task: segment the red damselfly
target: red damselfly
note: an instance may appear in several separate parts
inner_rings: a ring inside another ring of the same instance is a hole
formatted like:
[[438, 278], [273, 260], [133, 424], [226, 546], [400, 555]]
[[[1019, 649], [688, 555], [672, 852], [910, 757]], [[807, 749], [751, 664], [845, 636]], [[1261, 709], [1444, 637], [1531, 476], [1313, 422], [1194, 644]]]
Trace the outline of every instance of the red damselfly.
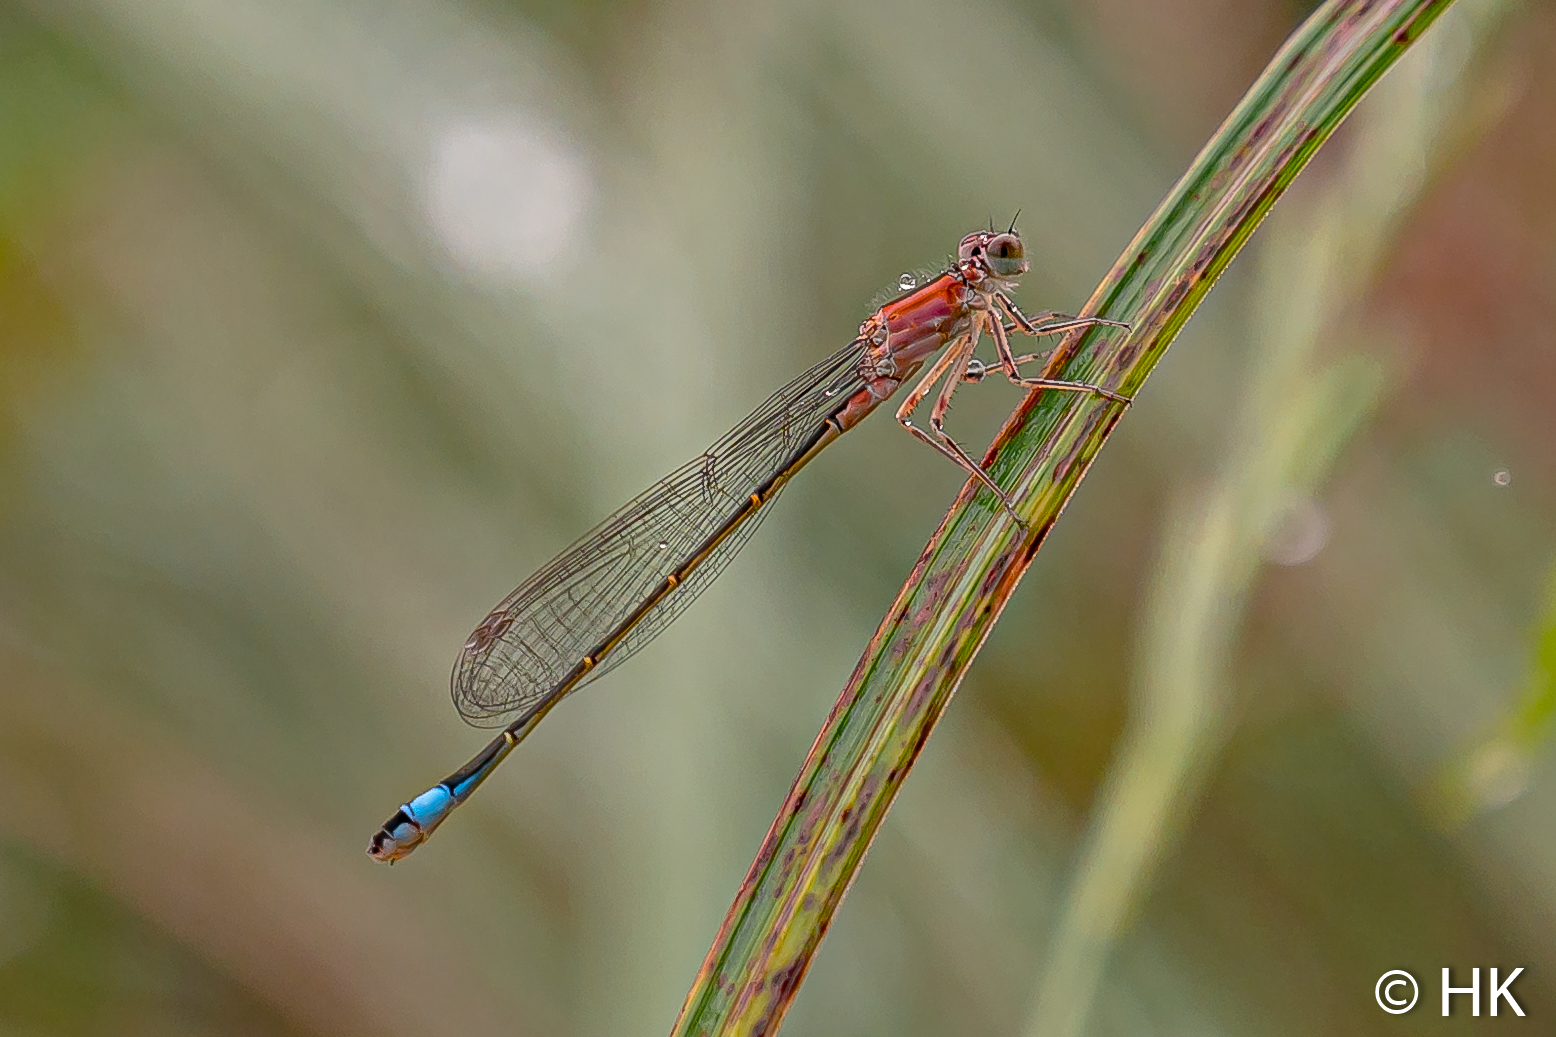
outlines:
[[[1029, 317], [1008, 295], [1029, 265], [1014, 224], [1008, 232], [978, 231], [962, 239], [954, 263], [940, 275], [884, 304], [861, 325], [859, 335], [844, 348], [794, 379], [709, 449], [635, 498], [530, 577], [491, 612], [469, 638], [454, 669], [451, 694], [462, 717], [476, 725], [512, 722], [463, 768], [399, 808], [371, 839], [369, 854], [392, 863], [423, 843], [563, 697], [626, 660], [664, 629], [714, 579], [756, 529], [768, 506], [798, 470], [916, 376], [931, 357], [940, 354], [896, 410], [902, 426], [976, 478], [1019, 523], [1010, 499], [972, 457], [943, 430], [943, 418], [959, 384], [979, 381], [995, 369], [972, 356], [984, 332], [994, 340], [1000, 371], [1022, 387], [1086, 393], [1127, 405], [1128, 399], [1097, 385], [1021, 376], [1020, 365], [1049, 354], [1013, 355], [1009, 334], [1050, 335], [1093, 325], [1127, 326], [1116, 321], [1047, 312]], [[939, 384], [926, 429], [913, 423], [912, 414]]]

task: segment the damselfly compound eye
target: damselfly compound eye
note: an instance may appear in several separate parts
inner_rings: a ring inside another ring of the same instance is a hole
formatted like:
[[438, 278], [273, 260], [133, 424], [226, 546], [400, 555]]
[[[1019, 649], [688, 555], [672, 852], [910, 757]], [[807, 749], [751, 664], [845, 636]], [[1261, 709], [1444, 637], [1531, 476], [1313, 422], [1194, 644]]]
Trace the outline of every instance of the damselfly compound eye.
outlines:
[[1021, 258], [1023, 251], [1021, 244], [1007, 236], [1000, 236], [990, 243], [987, 251], [991, 257], [1002, 259]]
[[998, 276], [1011, 277], [1024, 273], [1028, 267], [1024, 254], [1024, 247], [1019, 237], [1013, 233], [1004, 233], [993, 236], [986, 244], [984, 248], [985, 259], [990, 270]]

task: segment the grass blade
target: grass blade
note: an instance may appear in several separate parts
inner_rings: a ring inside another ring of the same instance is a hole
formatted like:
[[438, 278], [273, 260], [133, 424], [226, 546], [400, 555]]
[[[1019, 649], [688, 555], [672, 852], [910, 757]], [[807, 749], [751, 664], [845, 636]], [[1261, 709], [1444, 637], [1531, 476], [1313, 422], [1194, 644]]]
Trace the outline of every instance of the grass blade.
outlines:
[[[838, 700], [766, 838], [682, 1009], [675, 1035], [769, 1034], [775, 1031], [897, 790], [1004, 605], [1122, 412], [1117, 403], [1050, 392], [1026, 398], [996, 439], [987, 460], [990, 473], [1014, 495], [1027, 526], [1012, 523], [988, 494], [966, 486], [926, 548]], [[1098, 329], [1066, 341], [1049, 366], [1047, 376], [1103, 384], [1130, 396], [1139, 389], [1176, 334], [1279, 196], [1377, 78], [1417, 39], [1452, 0], [1334, 0], [1321, 6], [1287, 42], [1110, 271], [1083, 312], [1132, 321], [1132, 330]]]
[[1437, 31], [1373, 93], [1340, 160], [1331, 162], [1323, 179], [1303, 182], [1264, 230], [1246, 330], [1248, 376], [1235, 396], [1237, 409], [1213, 475], [1177, 488], [1159, 537], [1162, 546], [1142, 608], [1129, 715], [1070, 866], [1071, 882], [1045, 953], [1024, 1032], [1029, 1037], [1080, 1037], [1103, 1008], [1108, 970], [1152, 888], [1156, 870], [1184, 837], [1239, 722], [1235, 688], [1247, 679], [1236, 662], [1249, 605], [1268, 564], [1305, 564], [1300, 555], [1323, 548], [1324, 531], [1302, 544], [1303, 513], [1322, 526], [1324, 488], [1347, 444], [1398, 382], [1391, 346], [1399, 333], [1357, 316], [1378, 283], [1435, 177], [1478, 128], [1471, 99], [1483, 89], [1469, 61], [1444, 57], [1481, 48], [1514, 0], [1464, 0]]

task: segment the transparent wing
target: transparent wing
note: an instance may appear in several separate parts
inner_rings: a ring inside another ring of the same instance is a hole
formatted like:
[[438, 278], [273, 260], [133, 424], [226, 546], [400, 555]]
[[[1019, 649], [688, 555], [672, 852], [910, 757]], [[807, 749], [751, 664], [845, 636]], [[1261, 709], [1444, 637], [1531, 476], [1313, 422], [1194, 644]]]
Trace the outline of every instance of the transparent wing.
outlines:
[[[452, 675], [452, 697], [463, 718], [478, 726], [493, 726], [543, 705], [583, 657], [607, 640], [669, 575], [684, 566], [714, 534], [729, 524], [754, 492], [787, 463], [844, 401], [864, 384], [856, 370], [865, 348], [858, 340], [791, 381], [710, 448], [636, 497], [531, 576], [488, 615], [465, 645]], [[684, 580], [639, 620], [578, 686], [612, 669], [657, 636], [724, 568], [767, 514], [763, 506], [728, 534]]]

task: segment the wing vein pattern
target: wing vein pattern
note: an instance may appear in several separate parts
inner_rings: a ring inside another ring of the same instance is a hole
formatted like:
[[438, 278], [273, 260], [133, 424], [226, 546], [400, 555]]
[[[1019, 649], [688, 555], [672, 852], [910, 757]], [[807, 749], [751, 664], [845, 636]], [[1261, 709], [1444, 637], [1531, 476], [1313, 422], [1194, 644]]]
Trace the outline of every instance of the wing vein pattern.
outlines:
[[[711, 447], [631, 500], [530, 577], [491, 612], [467, 641], [452, 674], [452, 698], [461, 715], [475, 726], [499, 726], [518, 714], [530, 714], [558, 692], [582, 659], [605, 643], [668, 576], [680, 570], [731, 520], [772, 475], [790, 462], [829, 416], [865, 383], [858, 370], [865, 346], [857, 340], [785, 385]], [[762, 506], [715, 546], [710, 553], [623, 636], [570, 691], [611, 670], [652, 640], [704, 590], [742, 547], [770, 509]]]

